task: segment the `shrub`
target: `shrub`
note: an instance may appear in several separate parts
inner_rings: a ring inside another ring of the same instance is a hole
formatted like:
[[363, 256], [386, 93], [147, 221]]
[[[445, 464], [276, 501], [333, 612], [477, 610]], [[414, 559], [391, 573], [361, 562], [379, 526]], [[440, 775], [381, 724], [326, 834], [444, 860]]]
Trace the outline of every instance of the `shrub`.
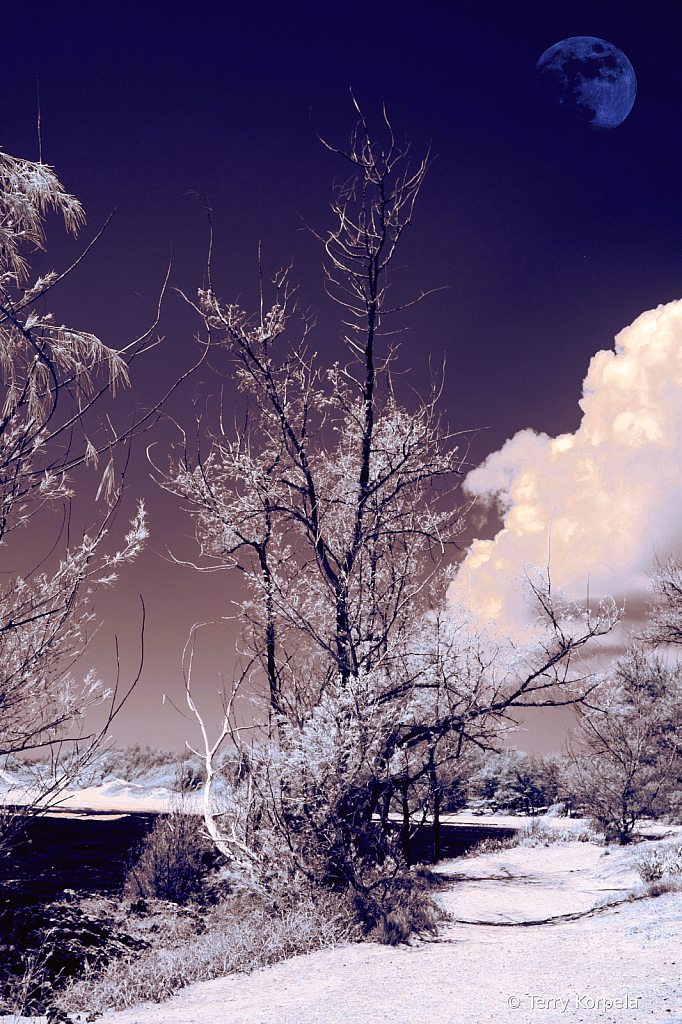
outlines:
[[671, 880], [676, 879], [682, 882], [682, 840], [666, 846], [658, 846], [639, 854], [636, 860], [636, 868], [642, 880], [647, 884], [658, 883], [664, 880]]
[[434, 936], [437, 932], [439, 923], [448, 917], [445, 911], [422, 893], [411, 892], [402, 900], [394, 900], [394, 908], [381, 914], [378, 924], [373, 928], [367, 937], [372, 941], [389, 945], [396, 945], [402, 942], [408, 942], [410, 935], [428, 933]]
[[205, 768], [192, 762], [190, 759], [185, 759], [177, 765], [174, 786], [175, 791], [181, 794], [186, 794], [195, 792], [201, 788], [206, 780], [206, 773]]
[[159, 819], [140, 845], [136, 858], [129, 868], [124, 885], [124, 893], [131, 898], [156, 898], [180, 904], [203, 898], [206, 880], [220, 858], [214, 847], [204, 835], [197, 817], [177, 811]]
[[548, 824], [539, 817], [531, 821], [522, 828], [515, 838], [514, 845], [533, 848], [577, 841], [599, 845], [603, 845], [605, 841], [604, 833], [596, 822], [577, 820], [566, 826], [554, 827]]
[[358, 926], [369, 941], [392, 945], [408, 941], [411, 934], [437, 934], [439, 923], [449, 919], [449, 915], [433, 900], [431, 890], [444, 884], [444, 880], [425, 866], [416, 865], [408, 872], [402, 872], [396, 875], [391, 886], [386, 888], [380, 895], [362, 896], [357, 892], [352, 897]]
[[579, 709], [581, 749], [571, 755], [563, 771], [562, 785], [601, 825], [609, 840], [618, 840], [622, 845], [630, 842], [637, 822], [644, 818], [668, 815], [673, 811], [671, 796], [675, 792], [679, 757], [676, 737], [679, 733], [682, 702], [682, 666], [668, 666], [661, 658], [633, 647], [609, 669], [589, 704]]

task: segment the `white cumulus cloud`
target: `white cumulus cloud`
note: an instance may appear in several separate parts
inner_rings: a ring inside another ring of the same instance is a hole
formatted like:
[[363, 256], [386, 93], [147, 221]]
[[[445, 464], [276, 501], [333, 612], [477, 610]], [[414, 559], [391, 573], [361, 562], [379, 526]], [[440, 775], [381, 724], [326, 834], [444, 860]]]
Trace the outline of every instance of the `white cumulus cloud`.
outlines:
[[659, 558], [679, 549], [682, 544], [682, 299], [644, 313], [615, 337], [615, 350], [599, 351], [591, 360], [580, 403], [584, 415], [577, 432], [552, 438], [529, 429], [521, 431], [465, 478], [464, 489], [487, 507], [495, 503], [503, 515], [504, 527], [493, 540], [474, 540], [448, 593], [452, 604], [465, 606], [494, 621], [505, 634], [522, 636], [532, 618], [525, 588], [519, 584], [524, 572], [550, 563], [552, 579], [571, 599], [585, 599], [588, 579], [592, 595], [642, 593], [647, 587], [646, 570]]

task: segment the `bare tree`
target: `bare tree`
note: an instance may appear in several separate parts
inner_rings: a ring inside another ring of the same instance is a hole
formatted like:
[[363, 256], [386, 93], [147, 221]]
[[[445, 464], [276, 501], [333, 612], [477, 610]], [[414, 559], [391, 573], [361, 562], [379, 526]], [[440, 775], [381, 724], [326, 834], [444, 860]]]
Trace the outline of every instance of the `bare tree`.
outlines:
[[[388, 307], [388, 275], [428, 166], [428, 155], [410, 170], [407, 148], [399, 149], [386, 118], [387, 148], [379, 153], [361, 115], [348, 151], [340, 154], [352, 167], [352, 177], [335, 191], [336, 227], [325, 237], [327, 289], [342, 307], [349, 361], [323, 371], [305, 349], [310, 324], [304, 320], [301, 338], [288, 345], [283, 337], [293, 312], [287, 272], [274, 279], [274, 305], [250, 319], [237, 305], [223, 305], [212, 291], [209, 262], [208, 288], [200, 292], [198, 305], [211, 347], [225, 349], [235, 362], [238, 385], [249, 401], [247, 424], [229, 437], [222, 424], [210, 437], [210, 451], [191, 453], [187, 441], [159, 483], [183, 499], [194, 518], [205, 571], [237, 569], [249, 593], [242, 602], [244, 678], [262, 698], [262, 725], [271, 742], [249, 755], [254, 793], [295, 867], [319, 880], [366, 889], [383, 884], [400, 860], [400, 845], [408, 861], [410, 818], [423, 807], [423, 782], [438, 801], [438, 770], [459, 756], [465, 744], [491, 745], [496, 726], [515, 707], [564, 704], [582, 700], [592, 684], [573, 664], [582, 647], [612, 627], [613, 609], [603, 608], [594, 616], [567, 605], [559, 615], [548, 577], [531, 585], [548, 629], [531, 652], [506, 651], [510, 665], [500, 670], [500, 650], [484, 645], [473, 623], [452, 621], [443, 608], [446, 578], [464, 513], [453, 496], [465, 455], [458, 447], [466, 435], [449, 432], [438, 412], [439, 388], [408, 406], [399, 403], [391, 371], [395, 353], [384, 335], [386, 318], [405, 306]], [[397, 805], [404, 820], [398, 837], [391, 818]], [[245, 750], [233, 731], [240, 759]], [[228, 736], [229, 713], [221, 734]]]
[[676, 648], [682, 641], [682, 566], [677, 556], [672, 556], [649, 572], [654, 597], [645, 626], [622, 657], [606, 672], [588, 702], [578, 709], [579, 723], [576, 748], [572, 750], [563, 779], [566, 796], [579, 803], [600, 822], [607, 834], [625, 843], [629, 840], [638, 821], [647, 816], [666, 813], [679, 813], [679, 788], [682, 781], [682, 705], [681, 670], [675, 656], [667, 659], [664, 653], [647, 653], [646, 648]]
[[658, 563], [650, 573], [654, 598], [654, 602], [649, 612], [648, 621], [640, 639], [655, 647], [661, 645], [682, 645], [682, 563], [679, 556], [672, 556], [662, 563]]
[[571, 755], [562, 781], [569, 796], [575, 799], [599, 821], [608, 836], [627, 842], [639, 820], [671, 811], [671, 796], [682, 781], [682, 746], [680, 738], [682, 723], [682, 670], [679, 665], [668, 666], [658, 657], [634, 646], [610, 669], [589, 702], [579, 708], [579, 747]]
[[[324, 243], [333, 263], [327, 279], [331, 291], [346, 282], [352, 295], [345, 339], [355, 362], [323, 372], [306, 356], [305, 339], [279, 355], [276, 342], [287, 326], [291, 293], [285, 273], [277, 278], [274, 306], [254, 322], [237, 306], [222, 306], [210, 288], [200, 293], [200, 309], [212, 343], [228, 349], [235, 358], [238, 382], [257, 414], [232, 441], [224, 433], [214, 436], [210, 455], [192, 461], [187, 446], [162, 485], [190, 500], [202, 549], [219, 567], [234, 565], [241, 570], [253, 592], [254, 605], [243, 609], [256, 618], [251, 651], [266, 667], [271, 710], [276, 714], [297, 704], [300, 658], [323, 656], [326, 673], [343, 679], [392, 656], [390, 636], [399, 633], [408, 608], [425, 588], [426, 577], [417, 570], [427, 550], [433, 557], [432, 577], [461, 527], [461, 514], [441, 502], [463, 459], [435, 411], [437, 392], [410, 411], [399, 406], [390, 379], [390, 352], [377, 363], [377, 338], [386, 309], [386, 276], [428, 165], [425, 159], [413, 174], [392, 141], [388, 154], [377, 159], [361, 124], [347, 158], [359, 173], [338, 190], [335, 206], [340, 225]], [[380, 397], [376, 386], [379, 372], [387, 385]], [[332, 459], [326, 442], [336, 435]], [[350, 205], [356, 200], [359, 207], [353, 220]]]

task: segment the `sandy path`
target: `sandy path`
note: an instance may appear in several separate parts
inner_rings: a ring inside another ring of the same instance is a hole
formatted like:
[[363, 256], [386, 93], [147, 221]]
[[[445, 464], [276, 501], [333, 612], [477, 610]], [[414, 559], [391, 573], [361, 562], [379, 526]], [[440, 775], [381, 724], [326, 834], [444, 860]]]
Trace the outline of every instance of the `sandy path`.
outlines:
[[[368, 944], [321, 952], [292, 960], [245, 977], [230, 977], [190, 986], [167, 1003], [104, 1016], [98, 1024], [380, 1024], [482, 1024], [487, 1021], [502, 1022], [614, 1021], [643, 1022], [682, 1021], [680, 921], [682, 898], [667, 895], [656, 901], [656, 912], [636, 904], [579, 922], [553, 926], [508, 928], [457, 926], [449, 928], [440, 942], [396, 950]], [[622, 1006], [605, 1012], [599, 996], [622, 1001]], [[565, 1010], [551, 1001], [558, 998], [569, 1001]]]
[[[233, 976], [190, 986], [164, 1005], [149, 1004], [99, 1018], [99, 1024], [380, 1024], [466, 1024], [576, 1021], [682, 1023], [682, 894], [667, 894], [661, 897], [612, 907], [574, 921], [529, 926], [519, 923], [505, 926], [454, 924], [444, 928], [439, 940], [396, 949], [370, 944], [348, 946], [299, 957], [247, 976]], [[532, 921], [574, 910], [631, 882], [629, 854], [617, 852], [608, 861], [599, 849], [583, 843], [545, 850], [519, 849], [449, 865], [470, 876], [442, 896], [456, 917], [503, 921]]]

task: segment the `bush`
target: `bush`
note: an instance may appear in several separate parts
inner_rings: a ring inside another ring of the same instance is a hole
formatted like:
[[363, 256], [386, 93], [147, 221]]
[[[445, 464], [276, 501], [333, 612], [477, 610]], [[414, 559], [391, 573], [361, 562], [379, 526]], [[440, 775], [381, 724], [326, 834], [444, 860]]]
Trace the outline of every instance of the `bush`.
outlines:
[[205, 768], [194, 763], [189, 759], [185, 759], [179, 763], [176, 769], [176, 776], [174, 782], [174, 787], [175, 791], [181, 794], [186, 794], [198, 791], [204, 785], [206, 778], [206, 773]]
[[212, 844], [204, 835], [198, 817], [178, 811], [160, 818], [140, 845], [135, 860], [129, 867], [124, 885], [124, 894], [131, 898], [155, 898], [182, 904], [205, 897], [206, 882], [220, 858]]
[[565, 770], [565, 785], [577, 804], [598, 823], [608, 842], [619, 842], [622, 846], [632, 842], [637, 823], [643, 819], [651, 817], [659, 818], [667, 811], [666, 794], [656, 773], [652, 770], [653, 777], [647, 778], [648, 765], [644, 763], [634, 766], [626, 762], [593, 753], [575, 756]]
[[396, 875], [391, 886], [386, 888], [380, 895], [365, 895], [355, 893], [352, 898], [356, 915], [355, 919], [364, 936], [370, 941], [391, 945], [407, 942], [412, 934], [437, 934], [439, 923], [448, 920], [449, 916], [434, 900], [431, 894], [432, 890], [445, 884], [444, 879], [423, 865], [416, 865], [408, 872], [401, 872]]
[[369, 933], [368, 940], [388, 945], [395, 945], [408, 941], [412, 934], [437, 934], [438, 924], [450, 916], [432, 900], [422, 892], [412, 890], [392, 900], [392, 909], [382, 912], [378, 923]]
[[679, 772], [679, 751], [677, 747], [682, 703], [682, 665], [669, 666], [660, 658], [633, 647], [609, 669], [589, 704], [579, 709], [581, 749], [571, 755], [562, 773], [562, 787], [590, 814], [599, 821], [609, 841], [617, 840], [623, 845], [631, 841], [637, 822], [645, 818], [669, 815], [675, 810], [673, 805]]
[[521, 751], [511, 750], [500, 753], [488, 753], [472, 771], [467, 784], [468, 805], [474, 810], [481, 811], [535, 814], [538, 810], [554, 803], [557, 797], [558, 787], [557, 781], [558, 763], [556, 758], [532, 758]]
[[536, 818], [524, 826], [519, 832], [513, 841], [513, 845], [525, 847], [544, 847], [559, 843], [577, 842], [593, 843], [597, 845], [604, 845], [605, 837], [597, 822], [578, 820], [567, 826], [555, 827], [547, 823], [541, 818]]
[[657, 846], [638, 855], [636, 862], [636, 868], [642, 880], [648, 884], [677, 880], [682, 883], [682, 840], [666, 846]]

